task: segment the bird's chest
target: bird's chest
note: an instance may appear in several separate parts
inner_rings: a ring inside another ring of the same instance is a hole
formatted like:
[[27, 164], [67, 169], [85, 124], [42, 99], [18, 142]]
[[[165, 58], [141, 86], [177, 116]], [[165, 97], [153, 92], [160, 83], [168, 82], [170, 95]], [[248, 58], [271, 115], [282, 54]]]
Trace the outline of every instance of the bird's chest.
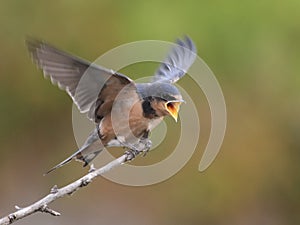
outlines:
[[144, 133], [149, 129], [150, 119], [144, 117], [142, 107], [140, 101], [131, 101], [128, 99], [114, 105], [111, 111], [111, 113], [104, 117], [99, 125], [100, 133], [103, 141], [108, 143], [110, 140], [116, 138], [123, 142], [132, 143], [137, 142]]

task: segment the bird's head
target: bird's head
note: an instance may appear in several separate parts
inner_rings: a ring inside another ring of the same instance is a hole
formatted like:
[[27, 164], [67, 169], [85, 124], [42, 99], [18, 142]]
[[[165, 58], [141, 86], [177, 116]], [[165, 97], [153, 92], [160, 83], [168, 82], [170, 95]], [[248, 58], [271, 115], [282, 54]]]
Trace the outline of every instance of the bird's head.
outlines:
[[182, 102], [184, 102], [184, 101], [178, 89], [173, 85], [169, 83], [157, 82], [151, 84], [147, 87], [145, 99], [143, 107], [144, 111], [144, 113], [149, 115], [149, 117], [153, 116], [157, 116], [159, 117], [164, 116], [171, 115], [177, 123], [179, 109]]

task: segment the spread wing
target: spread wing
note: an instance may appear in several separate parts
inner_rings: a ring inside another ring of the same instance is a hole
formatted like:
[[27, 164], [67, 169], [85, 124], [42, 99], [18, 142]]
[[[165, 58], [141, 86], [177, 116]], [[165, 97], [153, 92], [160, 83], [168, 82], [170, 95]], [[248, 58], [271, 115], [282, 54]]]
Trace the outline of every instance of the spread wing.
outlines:
[[52, 83], [57, 84], [62, 89], [67, 91], [78, 108], [83, 113], [87, 113], [89, 119], [99, 122], [99, 119], [95, 117], [95, 110], [103, 105], [105, 110], [101, 113], [100, 117], [111, 109], [114, 99], [123, 87], [129, 84], [133, 87], [132, 90], [135, 91], [135, 85], [132, 80], [125, 76], [94, 64], [64, 52], [44, 42], [32, 39], [28, 39], [27, 42], [28, 49], [35, 63], [43, 70], [45, 77], [50, 77]]
[[197, 51], [195, 46], [193, 42], [189, 37], [186, 37], [182, 40], [178, 39], [176, 42], [176, 46], [173, 47], [165, 60], [161, 65], [155, 75], [153, 79], [153, 82], [167, 82], [174, 83], [178, 81], [181, 77], [183, 77], [189, 68], [193, 63], [196, 57], [196, 53]]

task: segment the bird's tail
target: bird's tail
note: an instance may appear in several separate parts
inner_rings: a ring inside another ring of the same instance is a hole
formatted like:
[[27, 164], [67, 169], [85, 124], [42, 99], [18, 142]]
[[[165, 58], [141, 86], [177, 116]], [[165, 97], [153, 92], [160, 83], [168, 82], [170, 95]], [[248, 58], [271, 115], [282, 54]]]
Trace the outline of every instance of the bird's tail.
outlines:
[[55, 170], [63, 166], [68, 163], [73, 159], [75, 159], [84, 163], [84, 167], [88, 165], [103, 149], [103, 145], [100, 140], [97, 133], [97, 130], [94, 130], [89, 136], [81, 148], [69, 157], [49, 170], [43, 175], [46, 175]]

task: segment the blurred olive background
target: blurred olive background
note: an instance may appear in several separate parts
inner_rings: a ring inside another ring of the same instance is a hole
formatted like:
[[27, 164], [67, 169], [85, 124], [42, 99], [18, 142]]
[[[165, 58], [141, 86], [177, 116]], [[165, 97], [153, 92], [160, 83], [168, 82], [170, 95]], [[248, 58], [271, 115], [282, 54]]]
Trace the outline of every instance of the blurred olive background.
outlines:
[[[71, 196], [56, 201], [49, 206], [63, 213], [57, 218], [39, 213], [21, 220], [15, 224], [185, 224], [229, 225], [249, 224], [300, 224], [300, 152], [299, 121], [300, 105], [300, 0], [278, 1], [271, 0], [259, 1], [161, 1], [157, 0], [149, 1], [70, 1], [2, 0], [0, 4], [0, 153], [0, 215], [4, 216], [14, 210], [14, 205], [25, 206], [47, 194], [54, 184], [63, 186], [87, 172], [77, 163], [73, 163], [46, 177], [41, 176], [45, 171], [76, 150], [71, 121], [71, 100], [68, 95], [43, 78], [42, 73], [32, 63], [24, 45], [25, 36], [37, 37], [92, 61], [105, 52], [121, 44], [139, 40], [153, 39], [171, 41], [185, 34], [189, 35], [196, 43], [199, 55], [213, 70], [224, 92], [228, 114], [228, 124], [226, 136], [220, 153], [210, 168], [203, 173], [198, 172], [198, 165], [209, 136], [210, 122], [209, 110], [204, 96], [189, 77], [183, 79], [178, 83], [187, 89], [194, 100], [199, 100], [197, 105], [201, 122], [201, 134], [198, 147], [193, 157], [179, 173], [162, 183], [144, 187], [129, 187], [113, 183], [102, 178], [96, 180], [89, 186]], [[160, 160], [169, 155], [178, 135], [179, 125], [168, 119], [170, 129], [166, 140], [161, 147], [144, 158], [137, 158], [136, 163], [143, 165]], [[128, 75], [135, 79], [153, 73], [155, 66], [139, 66], [126, 69]]]

